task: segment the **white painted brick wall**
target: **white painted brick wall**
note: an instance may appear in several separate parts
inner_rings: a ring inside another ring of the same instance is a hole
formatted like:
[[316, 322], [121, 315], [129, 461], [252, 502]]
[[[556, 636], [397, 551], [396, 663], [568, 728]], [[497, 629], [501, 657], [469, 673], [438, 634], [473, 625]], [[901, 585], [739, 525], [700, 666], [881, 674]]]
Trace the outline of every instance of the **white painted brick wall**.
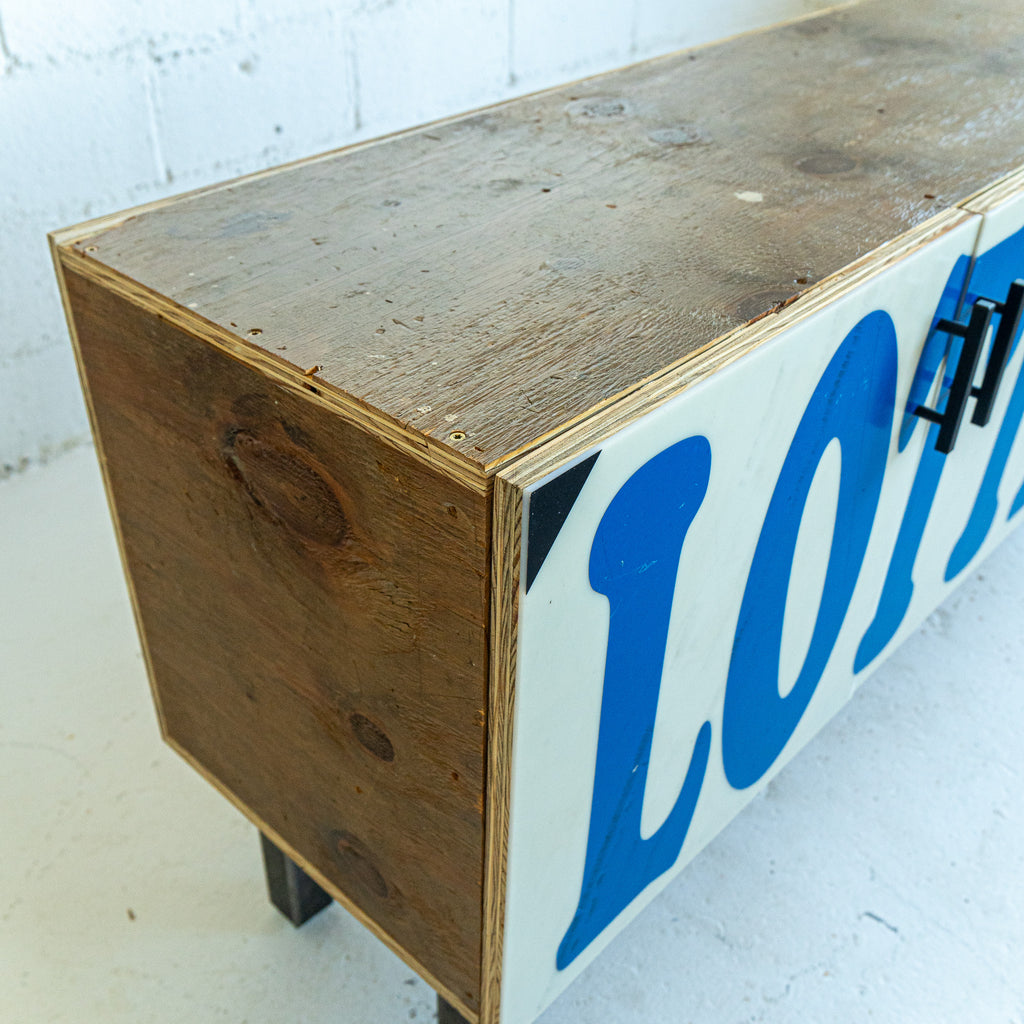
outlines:
[[87, 424], [46, 243], [46, 231], [167, 195], [405, 127], [827, 6], [830, 0], [437, 0], [190, 0], [156, 4], [147, 0], [0, 0], [0, 476], [83, 440]]

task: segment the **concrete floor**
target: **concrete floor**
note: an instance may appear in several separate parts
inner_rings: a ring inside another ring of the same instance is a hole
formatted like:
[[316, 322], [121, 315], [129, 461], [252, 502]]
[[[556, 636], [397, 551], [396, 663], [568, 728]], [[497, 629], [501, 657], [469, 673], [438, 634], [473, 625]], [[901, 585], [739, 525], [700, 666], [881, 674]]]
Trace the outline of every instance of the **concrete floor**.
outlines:
[[[1024, 1024], [1024, 636], [1024, 533], [1012, 537], [859, 692], [849, 706], [540, 1019], [545, 1024], [850, 1022]], [[5, 1024], [160, 1024], [227, 1021], [236, 1024], [389, 1024], [434, 1018], [433, 993], [338, 905], [295, 932], [266, 902], [256, 830], [160, 741], [92, 449], [85, 447], [0, 484], [0, 1019]]]

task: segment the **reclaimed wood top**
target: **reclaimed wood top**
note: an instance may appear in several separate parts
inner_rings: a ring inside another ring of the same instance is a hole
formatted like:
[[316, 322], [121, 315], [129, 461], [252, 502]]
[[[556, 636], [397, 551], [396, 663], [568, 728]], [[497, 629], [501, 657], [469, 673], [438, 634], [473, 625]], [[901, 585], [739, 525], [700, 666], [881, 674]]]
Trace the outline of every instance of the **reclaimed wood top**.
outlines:
[[489, 473], [670, 366], [1024, 164], [1024, 29], [1012, 0], [866, 2], [668, 57], [188, 195], [62, 238], [65, 255], [126, 277], [180, 305], [201, 329], [212, 322], [296, 378], [306, 373], [319, 390], [381, 415], [393, 428], [445, 450], [475, 472]]

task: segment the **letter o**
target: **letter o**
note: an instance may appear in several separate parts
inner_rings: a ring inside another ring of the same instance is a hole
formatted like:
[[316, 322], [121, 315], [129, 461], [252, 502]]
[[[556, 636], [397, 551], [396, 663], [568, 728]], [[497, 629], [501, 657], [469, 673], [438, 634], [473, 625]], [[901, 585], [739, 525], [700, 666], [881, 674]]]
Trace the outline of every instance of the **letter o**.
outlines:
[[[727, 680], [722, 729], [722, 757], [727, 780], [735, 790], [755, 784], [778, 758], [807, 708], [833, 650], [852, 597], [873, 526], [888, 455], [894, 414], [897, 353], [895, 328], [889, 315], [878, 309], [864, 317], [847, 335], [818, 382], [793, 438], [767, 510], [744, 591]], [[794, 686], [784, 698], [779, 695], [778, 680], [783, 621], [795, 548], [809, 490], [824, 451], [835, 438], [841, 445], [841, 466], [837, 512], [823, 591], [807, 653]]]

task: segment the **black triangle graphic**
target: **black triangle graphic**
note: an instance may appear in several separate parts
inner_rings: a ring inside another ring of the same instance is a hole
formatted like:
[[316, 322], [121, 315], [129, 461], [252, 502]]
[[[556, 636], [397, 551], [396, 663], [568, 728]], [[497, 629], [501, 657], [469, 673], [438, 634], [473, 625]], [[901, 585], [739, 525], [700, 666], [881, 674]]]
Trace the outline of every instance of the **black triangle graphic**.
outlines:
[[589, 476], [599, 455], [598, 451], [534, 491], [530, 497], [526, 568], [526, 588], [528, 592]]

